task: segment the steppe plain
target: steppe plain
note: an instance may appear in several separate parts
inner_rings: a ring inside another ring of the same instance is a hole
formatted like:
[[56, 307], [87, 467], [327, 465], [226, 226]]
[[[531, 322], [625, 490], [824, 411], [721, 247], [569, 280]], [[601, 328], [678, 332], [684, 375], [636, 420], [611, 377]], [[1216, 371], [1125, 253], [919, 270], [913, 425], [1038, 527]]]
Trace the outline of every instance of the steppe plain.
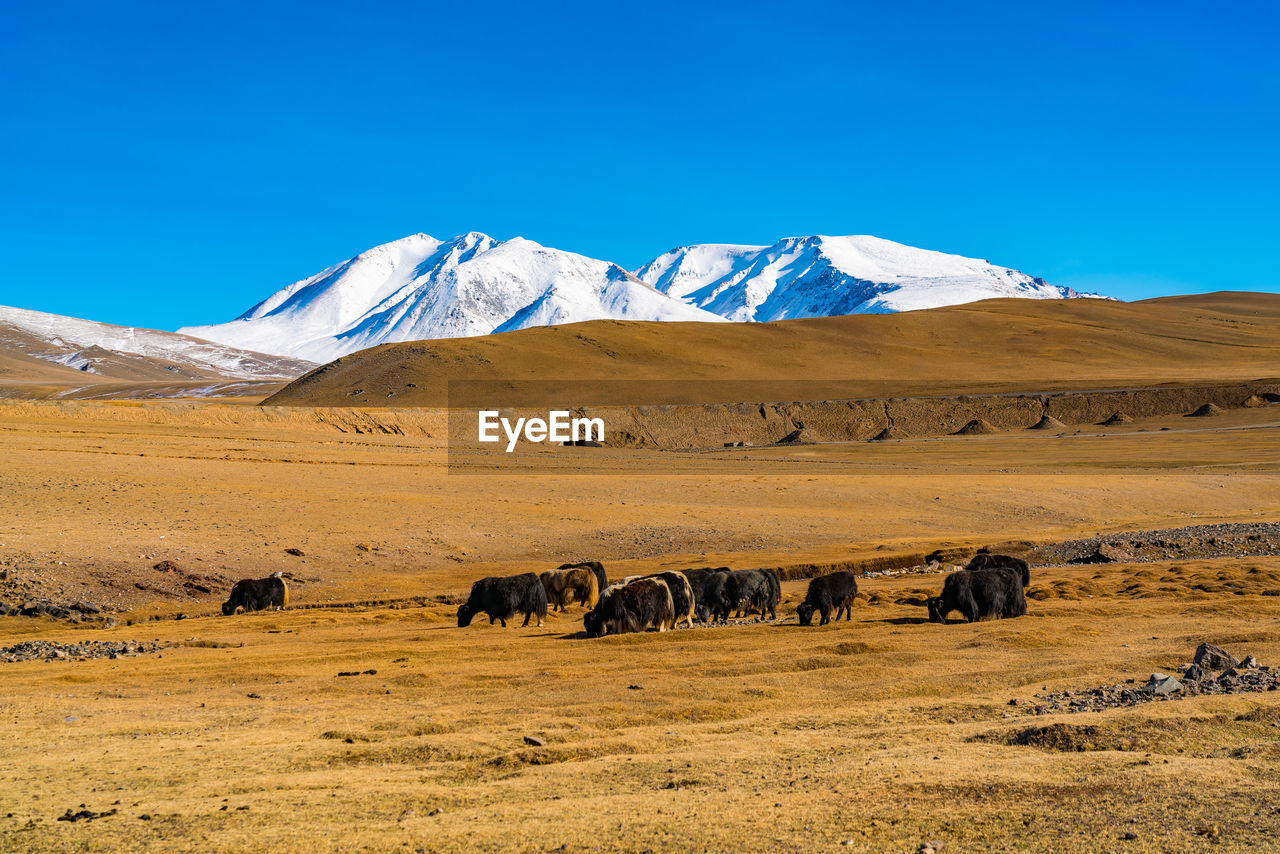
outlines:
[[[1197, 419], [1177, 411], [1106, 426], [679, 452], [654, 448], [554, 449], [556, 470], [504, 469], [502, 453], [473, 451], [450, 468], [440, 410], [180, 402], [0, 402], [0, 599], [88, 600], [109, 611], [116, 625], [0, 617], [0, 648], [33, 641], [159, 641], [163, 649], [109, 659], [0, 662], [0, 850], [913, 851], [937, 841], [947, 850], [1118, 851], [1269, 850], [1280, 831], [1280, 692], [1185, 697], [1096, 712], [1034, 714], [1041, 694], [1109, 685], [1178, 669], [1202, 640], [1280, 667], [1280, 555], [1224, 554], [1099, 564], [1034, 566], [1025, 619], [933, 626], [918, 603], [941, 586], [942, 575], [880, 570], [914, 566], [933, 548], [961, 554], [985, 545], [1029, 554], [1048, 544], [1105, 533], [1160, 540], [1148, 532], [1224, 523], [1264, 526], [1280, 520], [1280, 405], [1264, 402]], [[455, 627], [455, 605], [475, 578], [601, 559], [612, 576], [688, 566], [782, 567], [788, 576], [779, 620], [584, 641], [577, 607], [537, 628]], [[1169, 333], [1167, 346], [1071, 375], [1057, 368], [1061, 342], [1030, 348], [1021, 368], [957, 361], [946, 347], [921, 348], [901, 393], [1083, 389], [1136, 384], [1243, 382], [1280, 377], [1280, 314], [1273, 299], [1209, 298], [1195, 309], [1230, 319], [1195, 336]], [[868, 568], [852, 621], [811, 629], [794, 624], [806, 566]], [[281, 571], [291, 577], [292, 609], [225, 618], [217, 609], [231, 581]], [[593, 346], [619, 353], [606, 325], [589, 331]], [[1135, 311], [1130, 339], [1159, 325]], [[82, 809], [106, 816], [59, 822]], [[869, 378], [866, 393], [894, 393]]]

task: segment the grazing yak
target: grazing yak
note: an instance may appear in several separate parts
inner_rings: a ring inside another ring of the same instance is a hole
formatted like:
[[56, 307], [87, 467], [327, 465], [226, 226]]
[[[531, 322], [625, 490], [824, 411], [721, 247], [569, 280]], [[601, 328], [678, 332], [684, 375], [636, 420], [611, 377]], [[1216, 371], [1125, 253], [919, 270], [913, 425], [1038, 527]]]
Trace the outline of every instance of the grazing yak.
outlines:
[[566, 563], [557, 568], [562, 570], [569, 569], [582, 568], [590, 570], [596, 576], [597, 582], [597, 589], [602, 594], [609, 586], [609, 582], [604, 568], [601, 562], [592, 560], [578, 563]]
[[713, 573], [730, 571], [729, 567], [709, 568], [703, 568], [682, 569], [682, 572], [690, 582], [696, 594], [699, 589], [706, 578]]
[[753, 610], [758, 610], [763, 618], [767, 614], [772, 619], [776, 619], [776, 608], [780, 600], [780, 582], [774, 570], [737, 570], [730, 573], [726, 586], [726, 594], [732, 606], [737, 609], [739, 617], [745, 616]]
[[486, 577], [474, 583], [467, 602], [460, 606], [457, 613], [458, 627], [468, 627], [476, 613], [487, 613], [491, 625], [496, 619], [503, 627], [518, 613], [524, 613], [523, 626], [527, 626], [531, 618], [537, 616], [537, 626], [541, 627], [547, 614], [548, 604], [546, 592], [537, 574], [529, 573], [504, 577]]
[[927, 599], [930, 622], [944, 623], [948, 614], [954, 610], [961, 613], [966, 622], [1024, 616], [1028, 612], [1020, 573], [1015, 569], [1003, 567], [980, 570], [961, 570], [947, 575], [941, 595]]
[[[607, 600], [611, 599], [620, 589], [644, 577], [645, 576], [633, 575], [614, 582], [605, 589], [600, 592], [596, 606], [588, 610], [584, 617], [584, 626], [589, 637], [598, 637], [608, 632], [607, 627], [603, 628], [602, 609], [605, 605]], [[610, 608], [616, 607], [611, 604]]]
[[594, 638], [609, 634], [621, 634], [644, 631], [650, 628], [665, 631], [673, 627], [675, 618], [673, 602], [670, 589], [665, 581], [657, 578], [642, 578], [630, 583], [613, 585], [603, 594], [596, 608], [584, 614], [584, 626], [587, 636]]
[[855, 573], [847, 571], [837, 571], [814, 578], [810, 581], [804, 602], [797, 609], [800, 625], [810, 626], [812, 617], [815, 612], [820, 614], [820, 625], [827, 625], [831, 620], [833, 610], [838, 621], [842, 611], [847, 621], [851, 620], [851, 608], [858, 589]]
[[233, 586], [228, 601], [222, 605], [223, 615], [234, 615], [239, 608], [246, 612], [273, 609], [278, 611], [288, 605], [288, 589], [283, 578], [277, 573], [267, 578], [241, 580]]
[[694, 593], [695, 605], [695, 618], [704, 623], [710, 619], [710, 612], [709, 599], [707, 593], [704, 589], [710, 576], [717, 573], [726, 573], [730, 571], [728, 567], [718, 568], [694, 568], [681, 571], [689, 582]]
[[567, 605], [577, 601], [589, 609], [594, 607], [598, 600], [600, 590], [597, 577], [593, 571], [585, 567], [577, 566], [545, 571], [538, 576], [545, 590], [548, 603], [553, 610], [564, 611]]
[[1020, 576], [1023, 589], [1029, 584], [1029, 564], [1024, 560], [1006, 555], [997, 555], [986, 552], [978, 552], [964, 568], [970, 571], [978, 571], [1001, 568], [1007, 568], [1015, 570]]
[[730, 600], [729, 581], [733, 571], [726, 568], [707, 570], [691, 570], [684, 572], [694, 590], [695, 604], [695, 614], [701, 622], [722, 621], [728, 619], [733, 610], [736, 601]]
[[696, 598], [690, 582], [683, 572], [667, 571], [648, 576], [648, 578], [661, 580], [666, 583], [671, 593], [673, 604], [673, 624], [679, 624], [682, 620], [687, 622], [688, 628], [692, 628], [696, 607]]
[[[761, 571], [765, 574], [769, 584], [768, 598], [763, 602], [764, 606], [768, 608], [771, 619], [776, 619], [776, 609], [781, 601], [781, 590], [780, 579], [777, 573], [774, 569], [765, 569]], [[762, 608], [761, 615], [764, 613]]]

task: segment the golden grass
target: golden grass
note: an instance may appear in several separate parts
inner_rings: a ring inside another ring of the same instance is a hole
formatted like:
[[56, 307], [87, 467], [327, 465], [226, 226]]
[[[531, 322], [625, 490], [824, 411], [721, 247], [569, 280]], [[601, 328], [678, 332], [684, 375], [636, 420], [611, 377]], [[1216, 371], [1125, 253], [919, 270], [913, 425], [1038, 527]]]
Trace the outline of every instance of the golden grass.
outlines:
[[[161, 621], [104, 631], [41, 626], [45, 638], [155, 638], [187, 644], [133, 659], [5, 665], [0, 826], [13, 850], [429, 850], [791, 850], [853, 841], [855, 850], [908, 850], [937, 837], [956, 850], [1116, 850], [1121, 833], [1136, 832], [1135, 850], [1190, 850], [1212, 824], [1226, 850], [1249, 849], [1279, 830], [1275, 694], [1198, 698], [1088, 715], [1027, 716], [1006, 702], [1044, 689], [1082, 688], [1174, 668], [1203, 638], [1280, 662], [1280, 598], [1192, 590], [1144, 599], [1114, 594], [1135, 571], [1176, 572], [1172, 564], [1038, 570], [1036, 583], [1049, 586], [1097, 575], [1094, 599], [1033, 603], [1030, 617], [1016, 621], [935, 626], [910, 605], [861, 606], [852, 622], [818, 628], [759, 625], [689, 630], [589, 641], [573, 638], [581, 611], [552, 617], [544, 629], [456, 628], [445, 605], [399, 610], [287, 611], [279, 614]], [[1182, 565], [1185, 582], [1228, 575], [1247, 586], [1255, 574], [1226, 558]], [[53, 820], [79, 803], [118, 815], [76, 825]], [[867, 580], [863, 586], [896, 596], [921, 584], [919, 577]], [[1269, 576], [1280, 572], [1280, 558], [1255, 560]], [[804, 585], [788, 583], [789, 613]], [[524, 735], [542, 737], [546, 747], [528, 747]], [[4, 622], [5, 640], [24, 635]]]
[[[0, 664], [0, 850], [626, 850], [914, 850], [926, 839], [944, 839], [952, 850], [1139, 850], [1257, 849], [1278, 832], [1275, 730], [1280, 696], [1205, 697], [1085, 716], [1027, 717], [1006, 702], [1046, 689], [1083, 688], [1177, 668], [1201, 639], [1280, 665], [1280, 557], [1036, 569], [1027, 619], [970, 625], [929, 626], [918, 603], [941, 585], [938, 575], [867, 579], [853, 621], [820, 628], [755, 625], [579, 641], [580, 608], [550, 618], [544, 629], [455, 628], [450, 604], [478, 576], [544, 568], [575, 558], [604, 559], [612, 576], [688, 565], [792, 566], [1113, 531], [1280, 518], [1280, 429], [1267, 406], [1207, 419], [1141, 420], [1064, 439], [1046, 432], [688, 454], [684, 474], [649, 474], [657, 451], [610, 451], [611, 475], [589, 457], [565, 475], [448, 474], [437, 413], [251, 409], [229, 405], [15, 404], [0, 406], [0, 459], [7, 509], [0, 526], [0, 584], [29, 583], [48, 594], [132, 607], [114, 630], [78, 628], [36, 620], [0, 618], [0, 640], [107, 638], [179, 642], [160, 654], [106, 661]], [[292, 611], [214, 618], [223, 590], [193, 595], [182, 579], [259, 577], [277, 569], [291, 574]], [[89, 822], [55, 821], [78, 804], [118, 814]], [[396, 605], [305, 609], [332, 601], [399, 599]], [[1056, 734], [1015, 743], [1027, 729], [1057, 724]], [[784, 584], [789, 615], [805, 583]], [[183, 573], [152, 569], [171, 558]], [[195, 618], [148, 620], [181, 611]]]

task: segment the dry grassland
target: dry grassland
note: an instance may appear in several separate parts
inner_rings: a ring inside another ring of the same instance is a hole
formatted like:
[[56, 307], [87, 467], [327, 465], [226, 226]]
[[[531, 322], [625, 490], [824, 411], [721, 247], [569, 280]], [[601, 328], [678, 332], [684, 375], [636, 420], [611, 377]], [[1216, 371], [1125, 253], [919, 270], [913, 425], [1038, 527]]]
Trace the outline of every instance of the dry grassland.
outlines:
[[0, 556], [15, 576], [114, 605], [170, 603], [175, 610], [208, 609], [219, 597], [176, 595], [178, 577], [150, 569], [165, 558], [198, 575], [231, 579], [287, 571], [306, 581], [293, 589], [299, 602], [462, 592], [478, 576], [539, 569], [572, 559], [602, 559], [617, 571], [698, 565], [770, 566], [1017, 540], [1063, 538], [1101, 531], [1174, 527], [1189, 524], [1280, 518], [1280, 406], [1231, 411], [1214, 419], [1164, 418], [1064, 437], [1030, 431], [948, 439], [670, 453], [617, 449], [550, 449], [540, 456], [556, 462], [561, 474], [540, 473], [538, 454], [526, 468], [512, 467], [501, 450], [462, 459], [467, 475], [447, 473], [443, 415], [426, 412], [387, 415], [403, 435], [370, 432], [386, 422], [358, 410], [268, 410], [226, 405], [0, 403], [0, 459], [8, 511], [0, 522]]
[[[694, 565], [770, 566], [1204, 523], [1280, 520], [1280, 406], [1228, 412], [1214, 419], [1153, 419], [1061, 437], [1024, 431], [962, 438], [685, 453], [683, 474], [649, 474], [658, 451], [592, 449], [559, 474], [447, 474], [440, 415], [199, 405], [0, 404], [1, 585], [130, 608], [113, 630], [0, 617], [0, 647], [26, 639], [158, 639], [186, 645], [115, 661], [0, 663], [0, 850], [223, 850], [910, 851], [935, 838], [951, 850], [1266, 850], [1280, 830], [1280, 698], [1276, 693], [1187, 699], [1095, 714], [1034, 716], [1008, 700], [1138, 678], [1182, 664], [1202, 639], [1280, 666], [1280, 556], [1035, 569], [1029, 616], [1015, 621], [936, 627], [912, 601], [940, 586], [940, 575], [866, 579], [853, 623], [804, 630], [794, 625], [749, 625], [581, 641], [578, 608], [538, 629], [454, 628], [448, 603], [480, 575], [544, 568], [572, 558], [601, 558], [612, 574]], [[179, 574], [151, 569], [165, 558], [193, 577], [226, 580], [289, 571], [296, 604], [426, 595], [428, 606], [302, 609], [232, 618], [213, 617], [224, 589], [192, 594]], [[55, 819], [79, 804], [115, 815], [73, 823]], [[1023, 731], [1054, 722], [1066, 727], [1038, 740]], [[501, 459], [476, 455], [467, 466], [486, 472]], [[789, 616], [804, 585], [786, 584]], [[191, 619], [143, 620], [182, 611]]]
[[[867, 580], [879, 603], [857, 607], [854, 621], [819, 629], [769, 625], [684, 630], [587, 642], [573, 637], [577, 613], [551, 620], [543, 630], [456, 629], [446, 607], [313, 611], [149, 623], [92, 633], [44, 626], [6, 627], [6, 636], [153, 638], [200, 644], [131, 659], [5, 665], [3, 767], [0, 814], [8, 850], [660, 850], [717, 851], [814, 849], [907, 851], [936, 838], [955, 850], [1200, 850], [1212, 840], [1226, 850], [1265, 850], [1280, 828], [1280, 698], [1275, 694], [1194, 698], [1096, 714], [1033, 716], [1006, 704], [1049, 688], [1081, 688], [1171, 669], [1203, 638], [1280, 662], [1280, 596], [1280, 559], [1148, 565], [1144, 590], [1133, 590], [1132, 566], [1038, 571], [1031, 615], [1018, 621], [942, 626], [922, 623], [922, 608], [892, 603], [929, 586], [921, 577]], [[1063, 727], [1045, 746], [1011, 746], [1026, 730], [1053, 722]], [[118, 814], [72, 825], [54, 818], [82, 803]], [[1192, 585], [1224, 575], [1237, 587], [1206, 593]], [[525, 734], [545, 739], [545, 747], [526, 746]]]

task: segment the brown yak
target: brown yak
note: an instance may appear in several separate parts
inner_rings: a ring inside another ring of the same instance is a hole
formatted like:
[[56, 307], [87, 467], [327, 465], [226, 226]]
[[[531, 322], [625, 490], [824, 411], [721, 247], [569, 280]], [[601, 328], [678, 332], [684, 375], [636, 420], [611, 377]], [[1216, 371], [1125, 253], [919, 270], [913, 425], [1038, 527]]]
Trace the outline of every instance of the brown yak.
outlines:
[[539, 578], [546, 592], [547, 600], [554, 610], [564, 611], [566, 606], [576, 601], [589, 609], [596, 605], [600, 593], [596, 575], [591, 569], [579, 566], [562, 569], [547, 570], [540, 574]]

